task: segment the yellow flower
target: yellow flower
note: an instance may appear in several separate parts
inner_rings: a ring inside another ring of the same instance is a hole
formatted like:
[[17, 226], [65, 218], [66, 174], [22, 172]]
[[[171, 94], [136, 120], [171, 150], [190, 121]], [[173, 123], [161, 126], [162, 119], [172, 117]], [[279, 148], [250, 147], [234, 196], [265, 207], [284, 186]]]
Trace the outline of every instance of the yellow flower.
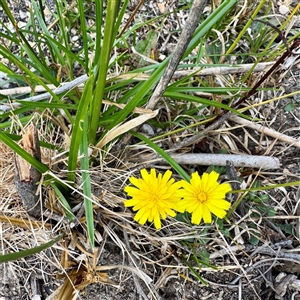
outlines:
[[126, 186], [124, 190], [132, 199], [124, 201], [124, 207], [133, 207], [133, 211], [138, 211], [133, 219], [142, 225], [146, 223], [146, 221], [153, 222], [156, 229], [161, 229], [161, 218], [166, 219], [167, 215], [174, 217], [176, 216], [175, 208], [177, 203], [181, 200], [177, 190], [182, 186], [180, 182], [175, 182], [174, 178], [170, 179], [172, 175], [171, 171], [167, 170], [164, 175], [160, 174], [156, 175], [156, 170], [152, 168], [149, 174], [145, 168], [140, 171], [142, 178], [131, 177], [130, 182], [136, 187], [130, 186]]
[[203, 218], [205, 223], [211, 223], [212, 219], [211, 212], [219, 218], [224, 218], [226, 214], [226, 210], [229, 210], [230, 204], [228, 201], [224, 200], [226, 193], [230, 192], [231, 188], [229, 183], [220, 184], [217, 182], [219, 175], [217, 172], [213, 171], [210, 174], [204, 173], [201, 178], [197, 172], [193, 173], [191, 177], [190, 183], [186, 181], [182, 181], [183, 189], [179, 190], [179, 194], [184, 199], [178, 203], [176, 209], [179, 212], [183, 213], [185, 210], [192, 214], [191, 222], [194, 224], [199, 225]]

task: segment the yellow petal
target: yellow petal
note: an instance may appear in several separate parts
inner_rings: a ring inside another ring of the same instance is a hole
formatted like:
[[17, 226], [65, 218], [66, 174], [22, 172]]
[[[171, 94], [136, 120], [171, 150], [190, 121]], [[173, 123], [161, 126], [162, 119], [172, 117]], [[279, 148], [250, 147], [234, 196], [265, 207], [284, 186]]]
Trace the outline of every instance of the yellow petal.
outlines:
[[230, 184], [228, 183], [225, 183], [221, 184], [216, 188], [214, 192], [216, 193], [220, 193], [221, 195], [221, 193], [226, 194], [232, 190]]
[[195, 189], [194, 188], [191, 184], [185, 181], [181, 181], [181, 182], [183, 189], [179, 191], [183, 194], [189, 193], [193, 194]]
[[203, 217], [203, 209], [202, 205], [198, 205], [198, 206], [192, 213], [191, 223], [198, 225], [199, 225]]
[[[162, 185], [166, 185], [167, 183], [170, 179], [172, 175], [172, 172], [169, 170], [167, 170], [163, 176], [162, 179], [161, 183]], [[173, 182], [176, 180], [172, 179], [170, 180]]]
[[134, 186], [139, 187], [139, 179], [136, 178], [132, 176], [132, 178], [131, 176], [129, 180]]
[[162, 219], [166, 219], [167, 216], [164, 208], [158, 207], [158, 214], [160, 215]]
[[205, 223], [210, 223], [208, 224], [212, 223], [212, 218], [210, 210], [206, 205], [203, 205], [203, 218]]
[[212, 200], [207, 203], [208, 206], [219, 207], [217, 208], [228, 210], [230, 208], [231, 204], [231, 203], [227, 201], [222, 199], [223, 200], [215, 199], [217, 200]]
[[156, 229], [161, 229], [161, 221], [159, 215], [156, 215], [154, 218], [154, 225]]
[[140, 190], [134, 187], [130, 186], [126, 186], [124, 189], [124, 190], [128, 195], [132, 197], [137, 196], [140, 194]]
[[124, 205], [125, 207], [129, 207], [134, 206], [140, 202], [138, 199], [129, 199], [131, 200], [126, 200], [124, 201]]
[[172, 216], [170, 217], [175, 217], [176, 216], [176, 212], [174, 210], [170, 209], [166, 209], [166, 211], [165, 211], [167, 215]]
[[210, 206], [208, 205], [211, 212], [219, 218], [222, 219], [225, 217], [227, 212], [223, 209], [215, 206]]
[[186, 209], [186, 203], [182, 200], [177, 203], [176, 204], [174, 208], [175, 210], [181, 213], [185, 213], [184, 212]]
[[134, 218], [134, 220], [141, 224], [142, 225], [144, 225], [146, 222], [148, 218], [149, 214], [143, 209], [142, 209], [138, 211]]
[[140, 170], [140, 171], [142, 178], [142, 180], [140, 180], [148, 184], [150, 180], [149, 179], [150, 175], [148, 173], [146, 169], [144, 169]]
[[198, 173], [199, 172], [193, 172], [191, 178], [190, 183], [194, 190], [196, 187], [200, 187], [201, 189], [201, 179]]

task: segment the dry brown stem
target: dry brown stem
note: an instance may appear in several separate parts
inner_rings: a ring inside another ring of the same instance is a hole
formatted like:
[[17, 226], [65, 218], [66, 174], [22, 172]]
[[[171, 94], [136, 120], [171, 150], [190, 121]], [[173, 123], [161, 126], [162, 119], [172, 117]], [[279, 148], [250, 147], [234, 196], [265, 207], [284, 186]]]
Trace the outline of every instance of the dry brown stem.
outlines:
[[[32, 216], [37, 218], [41, 216], [42, 209], [39, 203], [39, 196], [37, 193], [37, 184], [41, 179], [41, 173], [37, 170], [19, 155], [15, 155], [15, 184], [18, 192], [23, 201], [25, 210]], [[41, 162], [41, 155], [39, 142], [37, 130], [34, 124], [28, 125], [28, 127], [23, 137], [19, 143], [22, 148], [36, 159]]]

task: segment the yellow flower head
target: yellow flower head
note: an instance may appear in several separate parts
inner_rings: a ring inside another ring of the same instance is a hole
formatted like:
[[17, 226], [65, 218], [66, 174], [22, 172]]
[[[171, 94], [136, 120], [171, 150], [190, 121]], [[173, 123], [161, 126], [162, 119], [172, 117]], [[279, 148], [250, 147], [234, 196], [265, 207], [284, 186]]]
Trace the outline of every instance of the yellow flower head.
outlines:
[[204, 173], [201, 178], [197, 172], [193, 173], [191, 177], [190, 183], [186, 181], [182, 181], [183, 189], [179, 190], [179, 194], [184, 199], [178, 203], [176, 209], [179, 212], [183, 213], [185, 210], [192, 214], [191, 222], [194, 224], [199, 225], [203, 218], [205, 223], [211, 223], [212, 219], [211, 212], [219, 218], [224, 218], [226, 214], [226, 210], [228, 210], [230, 206], [230, 203], [224, 199], [226, 194], [231, 191], [231, 187], [229, 183], [220, 184], [217, 182], [219, 175], [217, 172], [213, 171], [210, 174]]
[[146, 223], [146, 221], [153, 222], [156, 229], [161, 229], [161, 218], [166, 219], [167, 215], [174, 217], [176, 216], [175, 208], [177, 203], [180, 201], [180, 196], [178, 195], [178, 191], [181, 186], [180, 182], [175, 183], [174, 178], [170, 179], [172, 175], [171, 171], [167, 170], [164, 175], [160, 174], [157, 175], [155, 169], [151, 169], [149, 175], [146, 169], [141, 169], [141, 178], [130, 177], [130, 182], [136, 187], [130, 186], [126, 186], [124, 190], [132, 199], [124, 201], [124, 207], [133, 207], [133, 211], [138, 211], [133, 219], [142, 225]]

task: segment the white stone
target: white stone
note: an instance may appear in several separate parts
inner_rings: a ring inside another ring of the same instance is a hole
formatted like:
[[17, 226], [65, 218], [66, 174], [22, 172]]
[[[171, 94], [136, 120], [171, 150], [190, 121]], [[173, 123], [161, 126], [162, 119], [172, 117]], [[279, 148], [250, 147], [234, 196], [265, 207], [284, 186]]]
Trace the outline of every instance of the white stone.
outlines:
[[282, 6], [279, 6], [279, 13], [283, 15], [285, 15], [289, 13], [290, 11], [288, 7], [284, 5], [280, 5]]

